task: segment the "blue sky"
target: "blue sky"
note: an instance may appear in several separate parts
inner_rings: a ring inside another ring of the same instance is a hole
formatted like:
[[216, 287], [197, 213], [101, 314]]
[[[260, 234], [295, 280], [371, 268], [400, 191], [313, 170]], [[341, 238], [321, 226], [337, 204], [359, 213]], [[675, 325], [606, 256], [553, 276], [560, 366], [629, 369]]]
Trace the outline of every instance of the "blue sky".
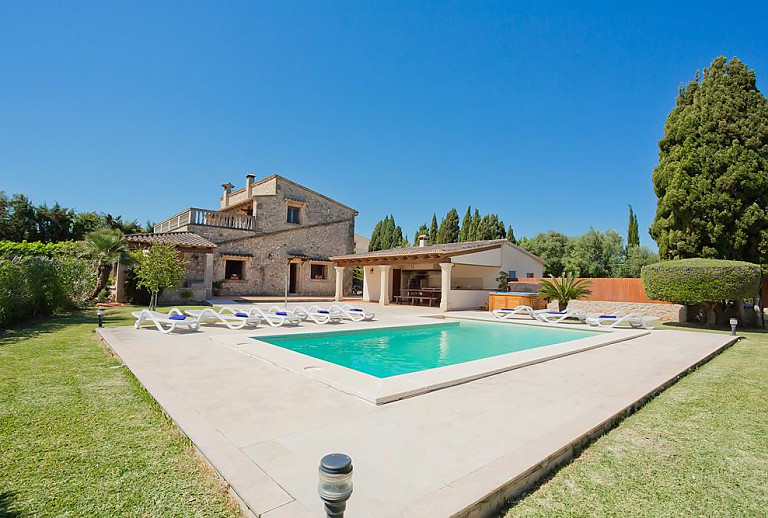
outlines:
[[0, 0], [0, 188], [8, 193], [24, 192], [36, 203], [57, 201], [75, 209], [120, 213], [129, 219], [160, 220], [190, 206], [216, 208], [223, 181], [242, 186], [247, 171], [262, 177], [276, 172], [359, 209], [358, 232], [368, 234], [377, 220], [391, 212], [409, 236], [436, 211], [439, 216], [455, 206], [462, 215], [468, 204], [497, 213], [523, 237], [553, 228], [574, 236], [592, 228], [626, 231], [628, 202], [638, 211], [642, 243], [654, 246], [646, 231], [656, 210], [650, 175], [657, 160], [657, 143], [679, 86], [718, 55], [737, 56], [757, 71], [760, 88], [768, 82], [768, 3], [589, 3], [578, 7], [570, 2], [179, 2], [8, 2]]

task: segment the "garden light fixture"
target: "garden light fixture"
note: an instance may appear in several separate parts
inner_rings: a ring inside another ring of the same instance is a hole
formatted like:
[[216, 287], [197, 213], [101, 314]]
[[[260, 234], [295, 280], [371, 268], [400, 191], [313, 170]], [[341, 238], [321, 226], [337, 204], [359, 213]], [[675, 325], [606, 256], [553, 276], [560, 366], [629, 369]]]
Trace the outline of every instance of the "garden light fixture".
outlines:
[[105, 311], [103, 307], [99, 307], [97, 308], [98, 326], [99, 328], [103, 327], [103, 318], [105, 314]]
[[353, 489], [352, 480], [353, 471], [351, 458], [347, 454], [333, 453], [324, 456], [321, 460], [319, 468], [319, 477], [318, 492], [324, 503], [325, 512], [328, 518], [343, 518], [347, 500], [350, 498]]
[[730, 320], [731, 332], [732, 330], [731, 334], [732, 336], [736, 336], [736, 329], [738, 324], [738, 320], [735, 318], [731, 318]]

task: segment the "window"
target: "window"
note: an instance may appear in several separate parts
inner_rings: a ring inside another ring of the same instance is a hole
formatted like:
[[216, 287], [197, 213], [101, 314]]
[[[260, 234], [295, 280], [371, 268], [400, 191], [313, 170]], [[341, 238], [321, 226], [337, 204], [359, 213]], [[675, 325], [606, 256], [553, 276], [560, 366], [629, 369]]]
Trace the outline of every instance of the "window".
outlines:
[[310, 269], [310, 273], [311, 279], [316, 280], [325, 280], [327, 277], [327, 265], [323, 264], [311, 264]]
[[508, 278], [512, 279], [516, 279], [517, 278], [517, 274], [516, 270], [509, 270], [508, 273]]
[[225, 260], [225, 279], [230, 280], [243, 280], [244, 261], [238, 260]]
[[534, 274], [532, 273], [526, 273], [526, 278], [534, 278]]
[[300, 211], [300, 207], [296, 206], [287, 206], [287, 223], [298, 224], [300, 223], [299, 215]]

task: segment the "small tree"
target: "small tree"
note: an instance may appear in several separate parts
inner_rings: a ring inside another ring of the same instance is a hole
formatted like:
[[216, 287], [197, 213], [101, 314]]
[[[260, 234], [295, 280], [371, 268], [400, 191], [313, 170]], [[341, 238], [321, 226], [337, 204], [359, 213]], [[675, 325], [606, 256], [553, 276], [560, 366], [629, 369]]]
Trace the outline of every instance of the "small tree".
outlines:
[[93, 257], [97, 264], [98, 275], [96, 285], [90, 296], [91, 299], [96, 298], [106, 286], [114, 264], [120, 261], [127, 264], [130, 260], [127, 246], [122, 231], [104, 228], [89, 233], [85, 238], [85, 246], [87, 253]]
[[542, 280], [539, 294], [545, 297], [557, 300], [558, 302], [559, 311], [564, 311], [570, 300], [576, 300], [588, 296], [591, 292], [589, 288], [591, 282], [586, 279], [579, 279], [572, 275], [564, 275], [558, 278], [550, 276], [550, 280]]
[[708, 324], [715, 324], [715, 305], [724, 301], [737, 301], [754, 296], [758, 292], [761, 278], [761, 269], [759, 265], [745, 262], [710, 259], [681, 259], [683, 260], [664, 261], [643, 267], [641, 275], [646, 293], [649, 298], [679, 303], [691, 303], [700, 305], [704, 311]]
[[150, 309], [154, 310], [157, 305], [157, 299], [159, 292], [165, 289], [173, 289], [180, 285], [186, 272], [185, 263], [173, 245], [157, 243], [147, 250], [137, 253], [135, 259], [137, 263], [136, 272], [138, 280], [138, 285], [146, 288], [151, 292]]
[[498, 283], [498, 287], [497, 289], [501, 292], [507, 292], [509, 288], [508, 284], [509, 278], [508, 272], [503, 271], [499, 271], [499, 275], [496, 279]]

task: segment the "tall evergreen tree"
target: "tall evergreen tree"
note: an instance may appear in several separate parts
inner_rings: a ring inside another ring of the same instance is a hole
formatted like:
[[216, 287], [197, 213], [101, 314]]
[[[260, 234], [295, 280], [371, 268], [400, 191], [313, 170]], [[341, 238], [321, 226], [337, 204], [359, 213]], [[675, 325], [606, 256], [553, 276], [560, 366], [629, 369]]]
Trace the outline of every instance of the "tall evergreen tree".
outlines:
[[632, 206], [629, 204], [629, 220], [627, 236], [627, 249], [633, 246], [640, 246], [638, 223], [636, 215], [633, 210]]
[[755, 72], [739, 60], [719, 57], [691, 82], [680, 88], [675, 107], [667, 118], [664, 136], [659, 143], [659, 162], [653, 173], [654, 190], [658, 197], [656, 217], [649, 231], [657, 243], [661, 259], [704, 257], [749, 261], [768, 266], [768, 122], [768, 99], [757, 89]]
[[507, 240], [511, 242], [513, 244], [517, 244], [517, 241], [514, 235], [513, 227], [510, 224], [507, 231]]
[[441, 223], [438, 232], [438, 243], [451, 243], [458, 242], [460, 229], [459, 226], [459, 219], [458, 214], [455, 208], [453, 208], [448, 211], [445, 218], [441, 220]]
[[478, 209], [475, 209], [473, 214], [471, 230], [469, 240], [472, 241], [476, 241], [481, 239], [480, 234], [481, 236], [481, 217]]
[[430, 245], [438, 243], [438, 228], [436, 214], [433, 213], [433, 217], [430, 225], [429, 232], [429, 243]]
[[470, 241], [470, 236], [472, 219], [471, 206], [468, 206], [467, 210], [462, 220], [460, 230], [459, 237], [459, 241], [462, 242]]

